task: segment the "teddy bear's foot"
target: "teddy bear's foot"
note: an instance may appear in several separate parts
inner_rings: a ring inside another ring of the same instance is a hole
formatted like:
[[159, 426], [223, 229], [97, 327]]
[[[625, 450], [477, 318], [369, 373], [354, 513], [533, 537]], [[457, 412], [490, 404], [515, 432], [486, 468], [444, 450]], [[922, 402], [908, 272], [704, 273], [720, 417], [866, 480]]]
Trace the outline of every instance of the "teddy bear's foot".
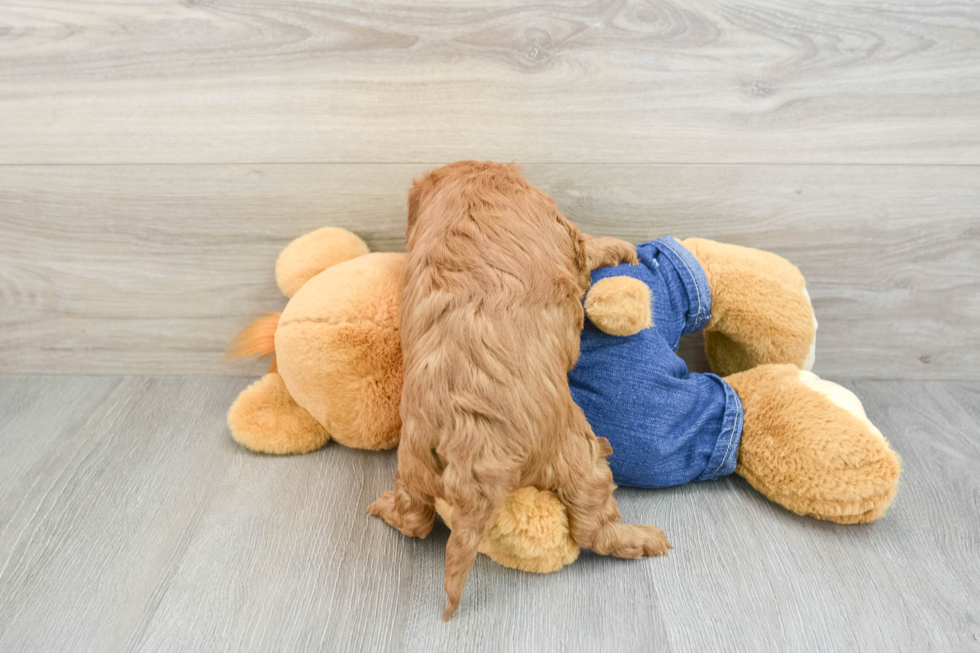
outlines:
[[704, 329], [705, 352], [712, 371], [723, 376], [740, 372], [763, 364], [788, 363], [807, 370], [813, 365], [817, 324], [803, 276], [798, 269], [782, 257], [769, 252], [691, 237], [681, 243], [697, 258], [707, 276], [711, 294], [711, 318]]
[[900, 472], [899, 458], [881, 433], [868, 419], [858, 398], [847, 389], [790, 365], [765, 365], [726, 378], [740, 396], [744, 410], [744, 425], [736, 472], [771, 500], [796, 513], [840, 523], [870, 522], [884, 515], [896, 493]]
[[322, 447], [331, 439], [324, 427], [293, 400], [278, 373], [270, 372], [241, 392], [229, 410], [227, 421], [234, 439], [247, 448], [257, 452], [275, 454], [293, 454], [306, 453]]
[[[480, 543], [479, 551], [503, 566], [529, 572], [544, 573], [556, 571], [576, 560], [580, 549], [570, 537], [567, 510], [553, 492], [537, 490], [533, 487], [525, 487], [510, 494], [505, 503], [493, 516], [489, 530]], [[444, 500], [436, 499], [436, 509], [443, 521], [452, 529], [452, 508]]]

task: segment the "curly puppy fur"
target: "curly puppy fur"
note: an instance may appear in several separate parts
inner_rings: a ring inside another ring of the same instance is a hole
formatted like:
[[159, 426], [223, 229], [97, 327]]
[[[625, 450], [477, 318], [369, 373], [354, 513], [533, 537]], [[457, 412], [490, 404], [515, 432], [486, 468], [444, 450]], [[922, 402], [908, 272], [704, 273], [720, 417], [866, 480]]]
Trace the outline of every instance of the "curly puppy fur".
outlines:
[[404, 380], [401, 409], [403, 423], [398, 454], [398, 471], [393, 489], [382, 494], [368, 509], [408, 536], [426, 537], [433, 526], [435, 499], [443, 499], [453, 507], [453, 527], [447, 544], [445, 585], [448, 601], [443, 618], [448, 620], [458, 607], [465, 581], [490, 520], [510, 492], [526, 486], [555, 491], [568, 510], [570, 531], [578, 546], [625, 558], [664, 554], [670, 547], [662, 531], [654, 527], [623, 524], [613, 496], [614, 485], [606, 457], [612, 451], [607, 441], [597, 438], [570, 394], [567, 377], [578, 356], [583, 318], [582, 302], [593, 268], [637, 261], [636, 247], [618, 239], [588, 237], [567, 220], [546, 194], [528, 184], [517, 166], [462, 161], [433, 171], [415, 183], [409, 194], [406, 260], [400, 322], [404, 361]]

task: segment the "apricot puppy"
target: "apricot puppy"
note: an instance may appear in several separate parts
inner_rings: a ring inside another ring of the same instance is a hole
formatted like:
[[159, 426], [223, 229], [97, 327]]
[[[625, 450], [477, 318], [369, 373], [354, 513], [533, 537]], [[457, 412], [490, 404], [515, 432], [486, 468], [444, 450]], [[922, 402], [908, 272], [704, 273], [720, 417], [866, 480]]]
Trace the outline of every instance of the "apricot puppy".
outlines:
[[368, 509], [408, 536], [425, 537], [432, 530], [436, 497], [452, 505], [453, 527], [447, 544], [445, 585], [448, 601], [443, 618], [448, 620], [459, 606], [465, 581], [489, 521], [511, 491], [528, 486], [555, 491], [568, 509], [571, 535], [578, 545], [601, 554], [628, 558], [665, 554], [670, 547], [662, 531], [654, 527], [623, 524], [613, 496], [614, 485], [606, 457], [612, 451], [605, 439], [596, 438], [583, 413], [570, 396], [567, 375], [577, 360], [584, 317], [582, 301], [594, 268], [637, 261], [636, 247], [618, 239], [589, 237], [567, 220], [546, 194], [528, 184], [516, 166], [461, 161], [433, 171], [414, 184], [409, 194], [406, 260], [400, 319], [404, 366], [398, 470], [393, 489], [382, 494]]

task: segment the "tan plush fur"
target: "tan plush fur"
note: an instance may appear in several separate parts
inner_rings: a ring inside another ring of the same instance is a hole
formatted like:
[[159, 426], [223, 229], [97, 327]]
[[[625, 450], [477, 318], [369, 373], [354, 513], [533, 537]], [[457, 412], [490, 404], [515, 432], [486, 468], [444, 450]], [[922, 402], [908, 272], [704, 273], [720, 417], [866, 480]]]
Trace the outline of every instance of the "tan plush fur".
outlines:
[[408, 536], [426, 537], [433, 525], [435, 499], [442, 498], [452, 507], [453, 529], [447, 544], [445, 587], [448, 599], [443, 618], [449, 619], [459, 605], [465, 581], [491, 520], [510, 492], [528, 486], [557, 491], [569, 513], [569, 530], [576, 543], [600, 553], [629, 558], [666, 553], [669, 545], [659, 528], [622, 524], [606, 455], [612, 451], [606, 442], [598, 440], [569, 391], [567, 374], [576, 361], [584, 316], [581, 303], [593, 268], [638, 260], [633, 246], [622, 241], [587, 237], [561, 215], [550, 198], [528, 184], [515, 166], [463, 162], [440, 168], [416, 183], [410, 191], [406, 258], [400, 322], [405, 376], [402, 398], [402, 426], [396, 483], [368, 509]]
[[769, 252], [696, 238], [690, 238], [681, 242], [699, 261], [708, 279], [712, 297], [712, 317], [704, 329], [705, 350], [712, 372], [724, 376], [769, 363], [789, 363], [802, 368], [815, 338], [815, 327], [812, 308], [804, 291], [806, 281], [798, 269], [783, 258]]
[[[555, 571], [576, 560], [580, 550], [570, 535], [567, 511], [554, 492], [538, 490], [532, 487], [526, 487], [510, 493], [504, 504], [490, 520], [491, 525], [479, 545], [479, 550], [501, 565], [535, 573], [546, 573]], [[452, 507], [442, 499], [437, 498], [435, 504], [437, 512], [446, 524], [452, 529]]]
[[277, 263], [277, 277], [290, 279], [285, 288], [304, 281], [282, 313], [271, 313], [250, 324], [231, 342], [228, 357], [275, 354], [270, 374], [244, 391], [228, 411], [228, 424], [233, 437], [251, 450], [277, 454], [304, 453], [325, 444], [333, 436], [345, 445], [367, 449], [384, 449], [396, 446], [400, 427], [399, 406], [402, 378], [398, 310], [404, 254], [367, 254], [362, 240], [342, 229], [322, 229], [294, 240], [281, 254]]
[[585, 311], [590, 320], [600, 329], [608, 334], [618, 336], [631, 336], [652, 325], [651, 310], [651, 296], [649, 286], [638, 279], [623, 276], [603, 278], [591, 287], [585, 301]]
[[331, 439], [326, 429], [292, 399], [280, 375], [274, 372], [267, 374], [243, 391], [229, 409], [228, 422], [235, 440], [249, 449], [260, 453], [283, 454], [305, 453], [322, 447]]
[[766, 496], [794, 512], [840, 523], [868, 522], [883, 516], [896, 493], [900, 474], [899, 458], [878, 431], [860, 414], [852, 413], [806, 382], [806, 374], [792, 365], [764, 365], [726, 378], [742, 399], [745, 419], [736, 472]]
[[328, 430], [333, 438], [346, 446], [368, 449], [387, 449], [397, 445], [401, 425], [398, 410], [402, 389], [401, 341], [398, 336], [399, 302], [404, 254], [372, 253], [334, 266], [313, 278], [299, 290], [283, 312], [276, 335], [276, 354], [279, 371], [292, 397]]
[[367, 254], [369, 250], [367, 245], [358, 237], [345, 229], [325, 227], [300, 237], [291, 242], [281, 253], [276, 263], [276, 279], [281, 292], [291, 299], [305, 283], [324, 270], [342, 262]]
[[[337, 265], [363, 248], [346, 246], [360, 241], [344, 230], [327, 230], [315, 239], [299, 238], [310, 246], [286, 248], [278, 264], [305, 271], [297, 277], [324, 278], [314, 293], [296, 293], [288, 309], [313, 331], [294, 330], [275, 336], [279, 321], [274, 316], [253, 327], [244, 339], [255, 354], [268, 354], [278, 338], [293, 358], [291, 378], [268, 375], [245, 390], [229, 411], [228, 421], [234, 437], [250, 449], [272, 453], [301, 453], [328, 441], [328, 431], [292, 398], [288, 385], [349, 428], [347, 443], [369, 449], [392, 444], [397, 435], [401, 365], [397, 312], [404, 255], [372, 255], [356, 267]], [[738, 471], [770, 499], [799, 512], [838, 522], [870, 521], [882, 515], [892, 499], [900, 471], [894, 454], [883, 453], [880, 434], [866, 419], [855, 396], [841, 400], [842, 388], [801, 373], [797, 380], [760, 372], [735, 378], [748, 402], [745, 448]], [[773, 361], [798, 364], [805, 341], [812, 343], [813, 323], [803, 317], [803, 305], [809, 306], [799, 270], [772, 254], [691, 238], [684, 243], [709, 270], [716, 317], [709, 340], [709, 359], [715, 371], [752, 369], [765, 358], [792, 356], [795, 360]], [[526, 487], [513, 492], [493, 517], [478, 549], [505, 566], [540, 572], [556, 570], [574, 559], [579, 549], [570, 536], [567, 511], [553, 492]], [[800, 318], [784, 328], [772, 328], [781, 316], [737, 308], [764, 301], [773, 292], [787, 299], [774, 307], [792, 306]], [[839, 453], [867, 448], [882, 456], [870, 476], [853, 472], [840, 461], [861, 459]], [[593, 301], [635, 312], [650, 306], [648, 298], [629, 292], [624, 299], [599, 302], [600, 292]], [[779, 462], [793, 460], [808, 478], [815, 474], [823, 483], [801, 483]], [[799, 404], [773, 397], [784, 384], [807, 400]], [[366, 394], [361, 402], [346, 403], [355, 394], [349, 389], [366, 385], [388, 390]], [[325, 370], [336, 370], [347, 383], [324, 383]], [[449, 507], [439, 501], [436, 506], [450, 524]], [[324, 335], [314, 334], [316, 324], [323, 327]], [[586, 303], [600, 286], [592, 287]], [[324, 270], [324, 260], [335, 265]]]

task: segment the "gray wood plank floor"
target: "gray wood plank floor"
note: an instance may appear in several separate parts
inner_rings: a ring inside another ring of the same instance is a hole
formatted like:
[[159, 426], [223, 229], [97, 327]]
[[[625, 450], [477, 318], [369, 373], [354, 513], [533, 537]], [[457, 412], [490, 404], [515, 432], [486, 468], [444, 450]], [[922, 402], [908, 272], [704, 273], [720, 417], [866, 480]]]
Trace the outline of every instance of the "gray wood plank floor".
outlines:
[[0, 376], [0, 651], [547, 650], [949, 651], [980, 650], [980, 383], [967, 381], [849, 381], [871, 415], [904, 458], [904, 476], [898, 498], [886, 518], [870, 526], [838, 526], [795, 516], [769, 503], [738, 478], [662, 491], [619, 490], [619, 503], [627, 518], [663, 526], [676, 548], [668, 558], [627, 562], [584, 553], [579, 561], [559, 573], [540, 577], [505, 569], [480, 556], [468, 583], [461, 611], [449, 624], [441, 623], [443, 554], [447, 533], [441, 526], [425, 541], [407, 539], [364, 512], [369, 502], [391, 482], [395, 455], [355, 451], [334, 445], [308, 456], [280, 458], [249, 454], [229, 440], [223, 412], [248, 381], [240, 378]]

